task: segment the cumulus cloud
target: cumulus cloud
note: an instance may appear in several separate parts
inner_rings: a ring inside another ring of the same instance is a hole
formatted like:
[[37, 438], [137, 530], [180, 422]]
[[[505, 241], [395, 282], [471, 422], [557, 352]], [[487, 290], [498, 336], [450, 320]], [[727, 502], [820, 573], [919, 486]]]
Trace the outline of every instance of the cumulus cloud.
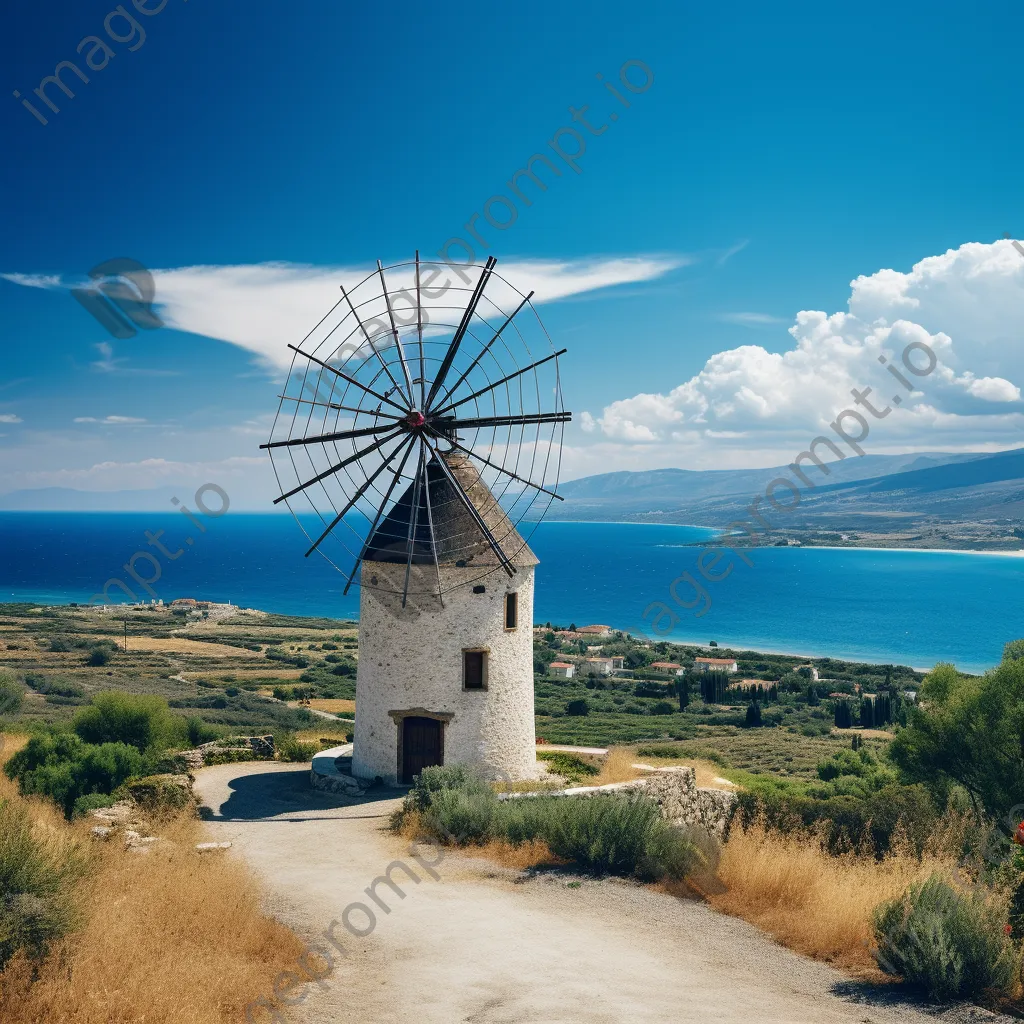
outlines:
[[[288, 367], [292, 354], [286, 345], [299, 343], [341, 298], [339, 284], [352, 291], [373, 272], [364, 267], [318, 266], [279, 262], [250, 265], [211, 266], [203, 265], [153, 271], [159, 316], [169, 327], [225, 341], [255, 353], [274, 367]], [[654, 255], [573, 260], [513, 260], [500, 264], [479, 310], [495, 312], [488, 302], [513, 308], [523, 294], [533, 291], [536, 304], [550, 302], [619, 285], [651, 281], [690, 261], [687, 257]], [[448, 281], [453, 311], [466, 305], [476, 271], [468, 271], [469, 285], [452, 268], [430, 280], [436, 292]], [[49, 275], [13, 274], [0, 275], [17, 284], [42, 288], [65, 288], [76, 284]], [[414, 269], [409, 266], [388, 272], [389, 288], [401, 287], [414, 291]], [[109, 344], [94, 367], [108, 372], [117, 368]], [[385, 312], [382, 302], [378, 307], [359, 307], [364, 318]]]
[[[794, 343], [783, 353], [748, 344], [713, 355], [698, 373], [666, 392], [644, 393], [610, 403], [600, 414], [584, 413], [584, 430], [598, 428], [605, 439], [623, 446], [618, 463], [635, 458], [636, 446], [647, 446], [659, 464], [707, 464], [712, 452], [716, 465], [724, 447], [748, 454], [757, 449], [768, 463], [792, 454], [792, 446], [826, 429], [840, 410], [854, 405], [854, 387], [884, 415], [877, 422], [878, 444], [891, 451], [919, 448], [983, 450], [1019, 445], [1024, 421], [1019, 380], [1024, 379], [1024, 364], [1019, 337], [1024, 319], [1024, 261], [1008, 241], [991, 244], [971, 243], [916, 264], [908, 274], [889, 269], [853, 280], [848, 312], [800, 311], [789, 331]], [[883, 361], [913, 383], [912, 393], [883, 367]], [[929, 366], [928, 348], [934, 353], [935, 365], [925, 376], [915, 375]], [[903, 365], [903, 352], [908, 352], [912, 368]]]
[[15, 424], [23, 422], [21, 418], [15, 414], [0, 414], [0, 423]]

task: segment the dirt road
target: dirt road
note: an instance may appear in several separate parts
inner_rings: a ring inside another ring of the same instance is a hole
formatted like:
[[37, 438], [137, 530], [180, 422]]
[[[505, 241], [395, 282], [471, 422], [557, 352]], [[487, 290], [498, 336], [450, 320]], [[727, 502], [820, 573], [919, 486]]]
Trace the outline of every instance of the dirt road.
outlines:
[[[746, 923], [717, 914], [704, 906], [620, 881], [578, 879], [548, 875], [527, 879], [477, 860], [419, 850], [426, 865], [440, 855], [433, 876], [410, 856], [407, 845], [384, 831], [395, 799], [352, 803], [310, 790], [307, 771], [297, 766], [253, 763], [212, 767], [198, 773], [197, 790], [206, 806], [211, 840], [229, 840], [266, 883], [275, 913], [309, 942], [329, 949], [321, 935], [355, 902], [375, 913], [375, 926], [360, 908], [349, 908], [349, 924], [368, 935], [359, 939], [339, 923], [332, 933], [346, 954], [335, 952], [336, 970], [321, 984], [283, 980], [285, 995], [303, 1001], [288, 1013], [295, 1024], [456, 1024], [655, 1024], [685, 1022], [744, 1024], [900, 1024], [1005, 1020], [970, 1006], [939, 1015], [849, 981], [837, 972], [780, 948]], [[405, 894], [401, 899], [381, 881], [373, 891], [379, 903], [364, 891], [398, 858], [415, 871], [416, 883], [396, 868], [392, 878]], [[256, 1009], [254, 1024], [273, 1019], [267, 1011]]]

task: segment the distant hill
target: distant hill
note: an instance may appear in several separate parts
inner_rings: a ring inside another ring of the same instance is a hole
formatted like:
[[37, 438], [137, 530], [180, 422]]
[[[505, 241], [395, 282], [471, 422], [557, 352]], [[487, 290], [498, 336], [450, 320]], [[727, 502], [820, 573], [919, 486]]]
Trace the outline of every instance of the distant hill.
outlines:
[[[1024, 518], [1024, 448], [995, 454], [936, 453], [854, 457], [828, 464], [831, 473], [826, 477], [811, 466], [808, 471], [817, 488], [804, 490], [799, 508], [784, 518], [787, 529], [905, 528], [917, 522], [960, 522], [980, 519], [1006, 521]], [[755, 470], [690, 471], [677, 469], [602, 474], [563, 483], [559, 489], [566, 501], [550, 511], [551, 517], [563, 520], [610, 520], [723, 525], [741, 516], [748, 503], [776, 476], [794, 477], [786, 466]]]
[[19, 490], [0, 495], [0, 510], [13, 511], [31, 510], [36, 511], [126, 511], [173, 510], [171, 503], [172, 496], [186, 501], [190, 494], [186, 489], [184, 497], [172, 488], [163, 488], [148, 490], [127, 490], [103, 492], [78, 490], [73, 488], [52, 487], [46, 488]]

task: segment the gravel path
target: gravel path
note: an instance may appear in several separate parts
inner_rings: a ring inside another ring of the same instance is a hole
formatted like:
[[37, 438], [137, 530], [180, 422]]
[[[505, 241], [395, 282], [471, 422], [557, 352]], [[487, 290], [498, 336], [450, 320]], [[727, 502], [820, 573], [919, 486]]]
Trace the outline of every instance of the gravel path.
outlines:
[[[747, 923], [718, 914], [699, 903], [680, 900], [624, 881], [577, 879], [552, 874], [527, 878], [480, 860], [420, 849], [436, 878], [410, 856], [408, 846], [385, 831], [395, 797], [354, 802], [310, 790], [307, 769], [281, 764], [251, 763], [209, 767], [198, 772], [196, 788], [205, 805], [211, 841], [230, 841], [267, 885], [273, 911], [311, 944], [326, 945], [322, 935], [355, 902], [376, 912], [373, 930], [362, 910], [350, 909], [349, 923], [369, 933], [359, 939], [338, 923], [332, 934], [346, 953], [334, 952], [336, 970], [320, 984], [284, 978], [284, 995], [301, 1002], [288, 1012], [295, 1024], [370, 1022], [377, 1024], [600, 1024], [674, 1022], [753, 1024], [913, 1024], [1007, 1020], [968, 1005], [937, 1013], [853, 982], [834, 970], [780, 948]], [[405, 897], [401, 899], [381, 881], [374, 892], [386, 911], [364, 891], [397, 858], [411, 867], [419, 881], [410, 883], [400, 868], [392, 872]], [[273, 1018], [257, 1008], [252, 1019], [257, 1024]], [[322, 961], [310, 959], [315, 974]]]

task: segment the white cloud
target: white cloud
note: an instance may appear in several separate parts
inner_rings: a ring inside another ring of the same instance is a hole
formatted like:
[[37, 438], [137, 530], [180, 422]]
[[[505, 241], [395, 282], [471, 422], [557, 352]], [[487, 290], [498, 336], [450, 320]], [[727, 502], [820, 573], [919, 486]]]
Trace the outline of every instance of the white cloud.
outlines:
[[115, 415], [109, 415], [101, 419], [90, 417], [75, 417], [73, 423], [98, 423], [110, 425], [124, 425], [143, 424], [148, 421], [143, 418]]
[[750, 312], [721, 313], [719, 319], [725, 322], [751, 327], [783, 323], [783, 319], [766, 313]]
[[[799, 312], [789, 331], [795, 342], [786, 352], [774, 353], [753, 344], [715, 353], [699, 372], [665, 393], [642, 393], [609, 404], [599, 417], [586, 416], [584, 430], [596, 427], [618, 453], [605, 452], [605, 467], [636, 468], [638, 447], [645, 450], [644, 464], [717, 466], [733, 463], [723, 452], [736, 452], [745, 465], [767, 465], [792, 457], [813, 435], [827, 431], [836, 414], [845, 408], [858, 409], [850, 390], [855, 388], [885, 416], [877, 420], [861, 408], [871, 425], [871, 451], [903, 451], [916, 449], [982, 450], [1019, 445], [1024, 425], [1020, 388], [1013, 380], [1024, 380], [1020, 335], [1024, 329], [1024, 261], [1008, 241], [991, 244], [971, 243], [916, 264], [908, 274], [886, 269], [853, 281], [849, 313]], [[927, 354], [922, 345], [932, 348], [938, 363], [928, 376], [915, 376], [902, 364], [901, 353], [908, 351], [919, 370], [927, 367]], [[916, 385], [912, 395], [879, 363], [880, 356]]]
[[60, 487], [99, 491], [147, 489], [166, 484], [181, 485], [206, 481], [245, 480], [255, 470], [266, 469], [270, 462], [264, 455], [252, 456], [236, 456], [214, 461], [185, 462], [156, 458], [133, 461], [104, 461], [82, 468], [29, 471], [21, 473], [18, 485], [22, 488]]
[[15, 424], [23, 422], [21, 418], [14, 414], [0, 414], [0, 423]]
[[[214, 266], [204, 265], [153, 271], [159, 316], [169, 327], [225, 341], [254, 352], [275, 367], [288, 367], [292, 354], [286, 345], [299, 343], [340, 298], [339, 284], [350, 291], [373, 272], [363, 267], [323, 267], [281, 262], [250, 265]], [[620, 285], [653, 280], [691, 261], [688, 257], [655, 255], [566, 261], [528, 260], [502, 262], [487, 289], [487, 300], [504, 307], [518, 303], [521, 293], [533, 292], [537, 304]], [[454, 307], [465, 305], [470, 289], [454, 270], [447, 270], [431, 282], [437, 292], [447, 279], [451, 282], [450, 299]], [[45, 288], [71, 287], [56, 276], [23, 274], [0, 275], [17, 284]], [[387, 272], [389, 287], [415, 287], [412, 267]], [[119, 367], [109, 343], [100, 343], [101, 360], [92, 366], [108, 373]], [[376, 308], [360, 307], [364, 319], [379, 312]]]
[[13, 283], [28, 287], [33, 287], [43, 289], [52, 289], [64, 287], [60, 275], [29, 274], [13, 272], [0, 274], [0, 278], [7, 280]]

